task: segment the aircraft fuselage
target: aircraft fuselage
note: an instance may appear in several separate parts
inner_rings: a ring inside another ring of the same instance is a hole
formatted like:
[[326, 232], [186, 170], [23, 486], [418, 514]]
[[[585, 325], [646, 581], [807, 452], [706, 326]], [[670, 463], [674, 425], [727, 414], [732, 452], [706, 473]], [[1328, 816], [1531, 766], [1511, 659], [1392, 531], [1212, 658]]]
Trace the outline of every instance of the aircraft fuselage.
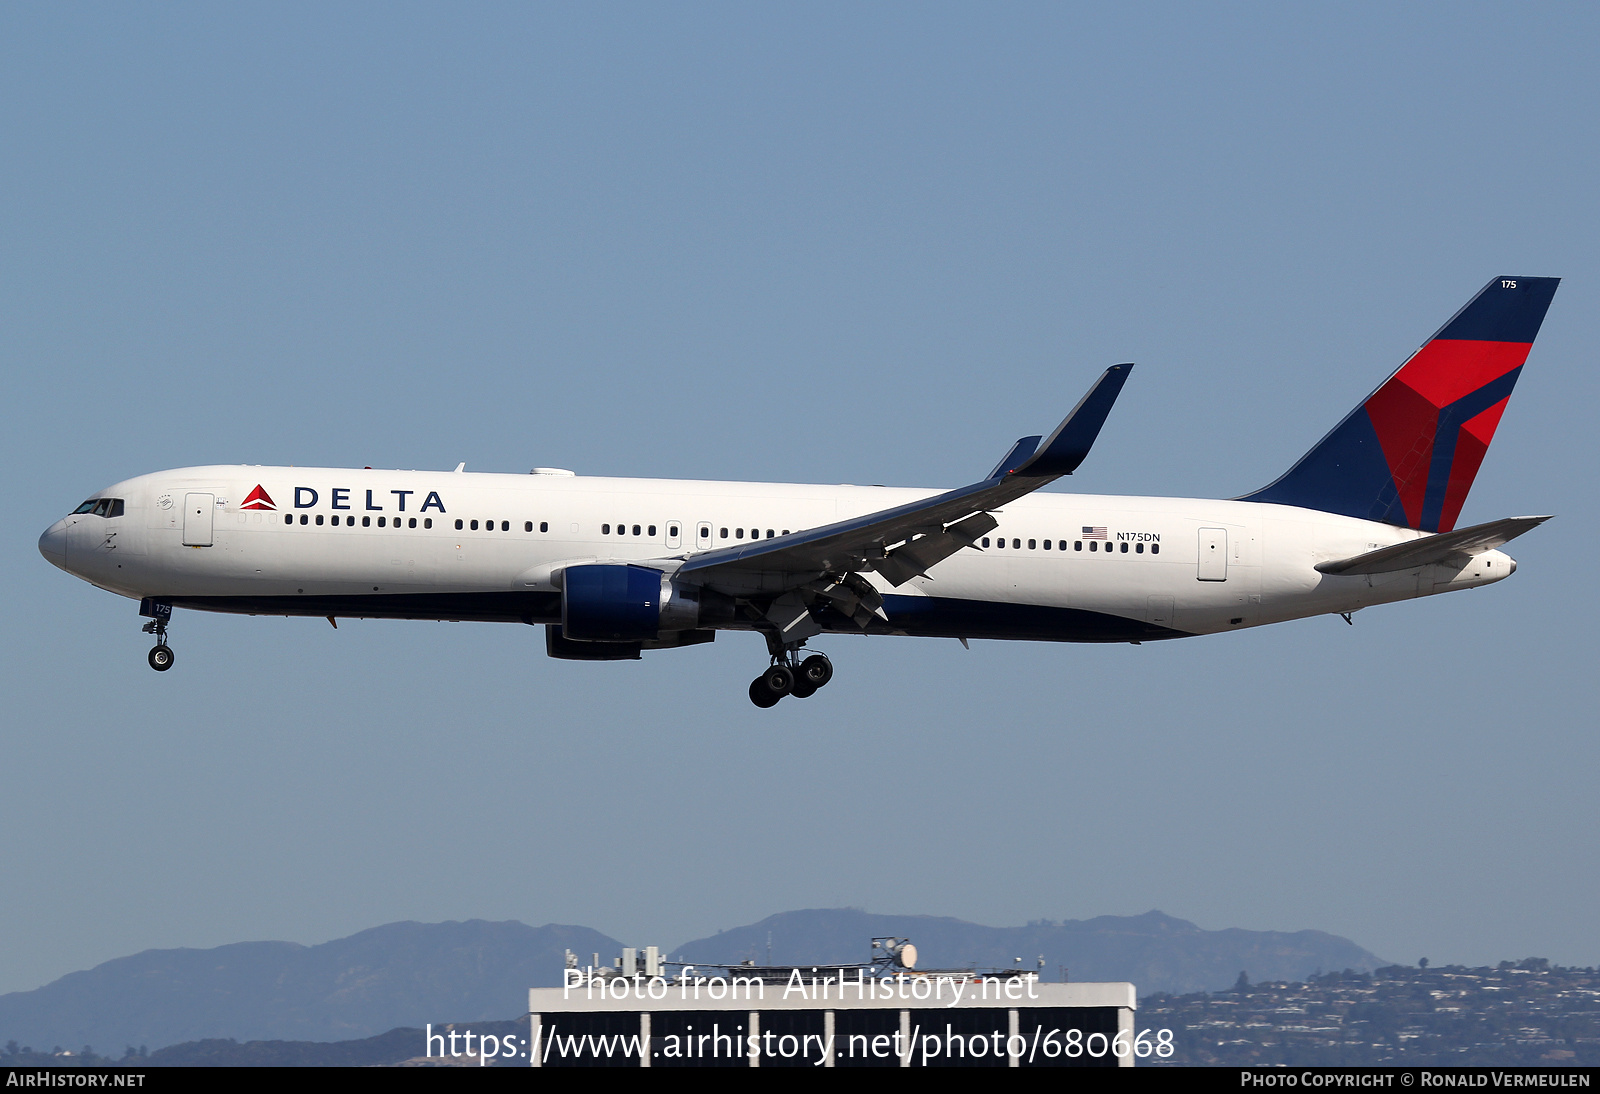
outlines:
[[[128, 479], [95, 495], [121, 501], [120, 515], [74, 514], [45, 531], [40, 548], [54, 564], [98, 586], [135, 599], [155, 598], [181, 608], [254, 614], [561, 623], [560, 573], [566, 564], [643, 563], [666, 572], [698, 553], [817, 527], [933, 496], [939, 491], [875, 487], [439, 472], [214, 466], [181, 469]], [[872, 573], [864, 575], [884, 597], [883, 614], [867, 631], [951, 638], [1123, 642], [1208, 634], [1488, 584], [1511, 575], [1516, 565], [1501, 550], [1377, 575], [1329, 575], [1315, 566], [1423, 537], [1415, 530], [1290, 506], [1241, 501], [1037, 493], [1013, 500], [993, 513], [999, 525], [980, 543], [897, 587]], [[752, 619], [734, 613], [711, 624], [711, 629], [752, 629]], [[821, 614], [824, 630], [859, 633], [862, 628]], [[727, 588], [733, 600], [761, 589]]]

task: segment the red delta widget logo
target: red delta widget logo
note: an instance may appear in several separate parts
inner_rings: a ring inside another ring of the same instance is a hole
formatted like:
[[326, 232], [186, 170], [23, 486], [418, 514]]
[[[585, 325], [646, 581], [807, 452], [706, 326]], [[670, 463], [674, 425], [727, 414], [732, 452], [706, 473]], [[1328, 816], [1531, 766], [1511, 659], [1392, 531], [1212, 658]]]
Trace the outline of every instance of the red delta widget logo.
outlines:
[[276, 506], [269, 494], [265, 491], [262, 485], [257, 484], [239, 508], [246, 510], [257, 510], [276, 511]]

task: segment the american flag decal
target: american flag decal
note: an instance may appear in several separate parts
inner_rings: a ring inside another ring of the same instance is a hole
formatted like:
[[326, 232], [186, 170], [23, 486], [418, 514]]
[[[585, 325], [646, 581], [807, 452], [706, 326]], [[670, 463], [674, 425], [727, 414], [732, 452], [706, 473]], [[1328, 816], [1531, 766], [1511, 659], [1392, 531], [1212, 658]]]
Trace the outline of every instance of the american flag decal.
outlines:
[[1104, 540], [1108, 538], [1107, 534], [1107, 530], [1105, 526], [1082, 526], [1082, 538], [1088, 540]]

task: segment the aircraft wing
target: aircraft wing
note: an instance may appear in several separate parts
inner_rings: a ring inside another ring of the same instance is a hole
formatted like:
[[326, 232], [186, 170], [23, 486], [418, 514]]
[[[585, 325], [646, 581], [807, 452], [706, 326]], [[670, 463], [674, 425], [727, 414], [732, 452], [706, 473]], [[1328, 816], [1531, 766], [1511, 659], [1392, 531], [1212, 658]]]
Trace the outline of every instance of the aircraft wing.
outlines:
[[998, 525], [988, 512], [1073, 472], [1086, 458], [1133, 365], [1120, 364], [1107, 369], [1068, 416], [1041, 445], [1037, 437], [1022, 438], [985, 480], [925, 499], [800, 532], [693, 555], [675, 573], [702, 584], [744, 586], [754, 574], [778, 575], [777, 583], [768, 583], [766, 591], [778, 592], [824, 575], [842, 576], [865, 569], [878, 572], [895, 585], [902, 584], [965, 547], [975, 547], [978, 538]]
[[1449, 532], [1429, 536], [1344, 559], [1318, 564], [1315, 569], [1323, 573], [1335, 575], [1365, 575], [1403, 570], [1446, 561], [1455, 556], [1468, 557], [1497, 548], [1548, 520], [1550, 515], [1506, 518]]

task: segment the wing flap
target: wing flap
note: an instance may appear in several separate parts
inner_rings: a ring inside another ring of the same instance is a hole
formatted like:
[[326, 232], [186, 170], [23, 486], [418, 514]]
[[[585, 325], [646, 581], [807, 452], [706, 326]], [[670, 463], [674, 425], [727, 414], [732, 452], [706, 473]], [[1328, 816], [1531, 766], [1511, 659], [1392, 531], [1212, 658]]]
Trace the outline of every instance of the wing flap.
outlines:
[[998, 522], [990, 513], [976, 514], [949, 526], [941, 533], [921, 536], [891, 551], [875, 565], [876, 570], [894, 585], [899, 586], [915, 577], [926, 576], [929, 569], [967, 547], [977, 547], [978, 538], [998, 527]]

